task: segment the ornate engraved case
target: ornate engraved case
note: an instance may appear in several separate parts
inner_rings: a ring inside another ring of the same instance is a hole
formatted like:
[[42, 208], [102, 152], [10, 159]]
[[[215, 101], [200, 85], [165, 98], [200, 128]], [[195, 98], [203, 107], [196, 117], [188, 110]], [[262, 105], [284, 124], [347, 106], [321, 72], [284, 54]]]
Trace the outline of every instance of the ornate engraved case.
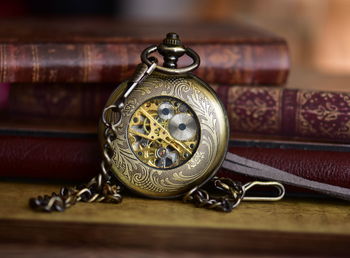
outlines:
[[[112, 142], [113, 154], [111, 160], [111, 170], [120, 182], [132, 190], [142, 195], [154, 198], [168, 198], [180, 196], [197, 186], [201, 186], [214, 175], [221, 164], [226, 153], [229, 136], [228, 120], [223, 106], [212, 89], [204, 82], [190, 73], [169, 74], [159, 71], [155, 71], [135, 88], [125, 100], [121, 113], [121, 119], [117, 126], [113, 127], [116, 137]], [[127, 81], [120, 84], [107, 101], [106, 107], [116, 102], [120, 99], [128, 84]], [[99, 132], [100, 142], [103, 142], [105, 127], [102, 121], [99, 126]], [[107, 112], [106, 117], [112, 122], [120, 119], [112, 112]]]

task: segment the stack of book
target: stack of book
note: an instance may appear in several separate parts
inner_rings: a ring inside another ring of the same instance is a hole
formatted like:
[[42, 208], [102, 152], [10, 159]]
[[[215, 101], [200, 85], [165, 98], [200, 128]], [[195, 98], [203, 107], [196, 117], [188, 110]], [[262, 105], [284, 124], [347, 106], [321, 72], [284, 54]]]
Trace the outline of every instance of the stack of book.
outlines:
[[[223, 24], [182, 24], [177, 26], [165, 24], [161, 26], [101, 20], [80, 20], [52, 20], [43, 22], [39, 20], [14, 20], [2, 23], [0, 33], [0, 177], [74, 180], [87, 180], [99, 172], [100, 154], [97, 136], [97, 126], [105, 101], [118, 84], [130, 77], [139, 61], [142, 50], [151, 44], [157, 44], [168, 31], [175, 31], [180, 35], [185, 45], [194, 49], [201, 56], [201, 65], [195, 73], [214, 88], [226, 108], [230, 123], [231, 135], [229, 151], [312, 180], [350, 188], [350, 92], [346, 92], [341, 86], [344, 80], [324, 78], [320, 75], [310, 78], [310, 74], [304, 72], [308, 78], [303, 81], [299, 74], [292, 71], [292, 77], [287, 84], [290, 67], [290, 59], [286, 40], [260, 29], [239, 23]], [[235, 178], [235, 174], [222, 170], [218, 174]], [[180, 65], [185, 65], [188, 61], [185, 57]]]

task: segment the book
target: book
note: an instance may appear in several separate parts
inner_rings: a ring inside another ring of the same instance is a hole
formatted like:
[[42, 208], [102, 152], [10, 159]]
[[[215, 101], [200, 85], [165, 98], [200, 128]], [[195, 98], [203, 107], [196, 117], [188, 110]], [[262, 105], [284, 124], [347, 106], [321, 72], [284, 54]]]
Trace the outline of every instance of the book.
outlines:
[[350, 92], [341, 92], [310, 90], [280, 88], [254, 87], [234, 87], [222, 85], [216, 89], [219, 97], [223, 102], [226, 108], [232, 134], [239, 133], [254, 135], [257, 137], [260, 135], [269, 135], [290, 138], [333, 142], [350, 143]]
[[[0, 138], [0, 162], [1, 166], [0, 177], [43, 179], [77, 180], [86, 181], [100, 172], [101, 153], [96, 134], [92, 133], [52, 131], [11, 130], [13, 131], [1, 131]], [[350, 161], [349, 157], [350, 145], [316, 143], [303, 143], [276, 141], [268, 139], [262, 140], [256, 140], [245, 138], [231, 140], [229, 144], [229, 151], [235, 154], [281, 169], [293, 174], [312, 180], [329, 184], [350, 188]], [[217, 175], [241, 180], [243, 176], [221, 169]]]
[[[231, 137], [236, 137], [237, 135], [252, 136], [259, 138], [267, 136], [271, 138], [286, 140], [328, 142], [350, 143], [350, 93], [335, 85], [340, 85], [340, 80], [321, 78], [327, 82], [328, 88], [323, 86], [314, 79], [311, 85], [322, 86], [321, 90], [310, 88], [296, 89], [304, 85], [302, 81], [292, 83], [283, 88], [277, 87], [217, 85], [212, 85], [226, 108], [230, 123]], [[92, 128], [96, 128], [103, 108], [108, 97], [115, 88], [116, 84], [85, 84], [81, 83], [73, 86], [69, 84], [54, 84], [50, 85], [44, 84], [0, 84], [0, 95], [5, 96], [0, 103], [0, 126], [11, 128], [12, 124], [19, 120], [23, 124], [27, 122], [30, 126], [35, 120], [39, 126], [41, 122], [49, 125], [61, 124], [83, 124]], [[335, 90], [329, 90], [330, 85], [334, 85]], [[349, 82], [350, 78], [345, 78], [341, 81]], [[289, 87], [297, 87], [293, 89]]]
[[[109, 82], [114, 83], [122, 81], [131, 76], [136, 66], [140, 61], [140, 54], [144, 49], [152, 44], [159, 44], [167, 32], [174, 31], [180, 35], [185, 45], [195, 50], [201, 58], [201, 64], [195, 73], [203, 79], [209, 82], [250, 85], [283, 85], [287, 80], [290, 64], [288, 49], [286, 41], [280, 37], [261, 29], [237, 22], [229, 23], [164, 24], [128, 23], [121, 21], [101, 19], [67, 19], [28, 19], [2, 20], [0, 31], [0, 82], [22, 83], [55, 82], [66, 83]], [[179, 65], [183, 66], [191, 62], [190, 58], [181, 58]]]

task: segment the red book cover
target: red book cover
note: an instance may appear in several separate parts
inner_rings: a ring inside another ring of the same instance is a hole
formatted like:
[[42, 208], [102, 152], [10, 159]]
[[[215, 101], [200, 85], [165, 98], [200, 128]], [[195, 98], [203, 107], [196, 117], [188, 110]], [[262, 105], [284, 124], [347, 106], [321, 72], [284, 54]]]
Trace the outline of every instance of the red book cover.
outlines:
[[[298, 89], [282, 88], [220, 85], [214, 87], [219, 97], [225, 105], [230, 123], [231, 134], [233, 138], [237, 135], [252, 136], [260, 138], [268, 136], [280, 139], [348, 143], [350, 142], [350, 93], [338, 91], [306, 89], [302, 90]], [[109, 95], [115, 88], [116, 84], [77, 84], [73, 86], [69, 84], [54, 84], [50, 85], [44, 84], [0, 84], [0, 96], [4, 99], [0, 103], [0, 127], [6, 127], [11, 128], [12, 124], [38, 121], [38, 124], [43, 123], [47, 125], [61, 123], [68, 124], [74, 124], [78, 122], [96, 128], [101, 112]]]
[[290, 138], [322, 141], [350, 143], [350, 92], [341, 92], [310, 90], [305, 90], [282, 88], [252, 87], [254, 88], [242, 87], [219, 86], [217, 90], [218, 95], [225, 105], [230, 123], [231, 134], [242, 133], [256, 136], [263, 135], [277, 136]]
[[[0, 137], [0, 176], [14, 178], [29, 178], [71, 180], [88, 180], [99, 172], [101, 157], [96, 134], [78, 133], [37, 132], [12, 131], [11, 133], [3, 133]], [[350, 188], [350, 171], [349, 146], [318, 144], [280, 142], [267, 140], [263, 141], [245, 140], [244, 139], [231, 141], [229, 151], [239, 155], [286, 171], [293, 174], [312, 180], [338, 186]], [[220, 170], [217, 176], [226, 176], [235, 179], [243, 177], [234, 173]]]
[[[153, 44], [160, 44], [167, 32], [175, 31], [179, 34], [185, 45], [195, 50], [201, 58], [201, 67], [195, 71], [197, 75], [208, 82], [251, 85], [283, 85], [286, 81], [290, 67], [288, 48], [285, 40], [261, 29], [237, 22], [233, 23], [198, 24], [161, 24], [156, 24], [126, 23], [121, 21], [97, 19], [68, 19], [62, 20], [53, 19], [45, 20], [2, 20], [0, 28], [0, 82], [22, 83], [35, 83], [42, 82], [49, 83], [108, 82], [115, 83], [126, 79], [131, 76], [136, 66], [140, 61], [140, 54], [147, 47]], [[190, 62], [189, 58], [181, 58], [180, 67]]]

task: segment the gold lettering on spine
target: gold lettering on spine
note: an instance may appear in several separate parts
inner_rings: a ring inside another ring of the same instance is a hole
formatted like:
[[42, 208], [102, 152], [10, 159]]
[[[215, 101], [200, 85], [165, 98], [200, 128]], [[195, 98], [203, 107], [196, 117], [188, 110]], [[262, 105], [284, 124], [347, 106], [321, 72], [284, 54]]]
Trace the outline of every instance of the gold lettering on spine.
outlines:
[[83, 82], [88, 82], [89, 80], [89, 76], [91, 72], [92, 68], [91, 70], [91, 45], [84, 45], [83, 50], [84, 59], [83, 74]]
[[38, 52], [38, 47], [35, 45], [31, 45], [32, 54], [33, 66], [32, 78], [32, 82], [39, 82], [39, 76], [40, 68]]

